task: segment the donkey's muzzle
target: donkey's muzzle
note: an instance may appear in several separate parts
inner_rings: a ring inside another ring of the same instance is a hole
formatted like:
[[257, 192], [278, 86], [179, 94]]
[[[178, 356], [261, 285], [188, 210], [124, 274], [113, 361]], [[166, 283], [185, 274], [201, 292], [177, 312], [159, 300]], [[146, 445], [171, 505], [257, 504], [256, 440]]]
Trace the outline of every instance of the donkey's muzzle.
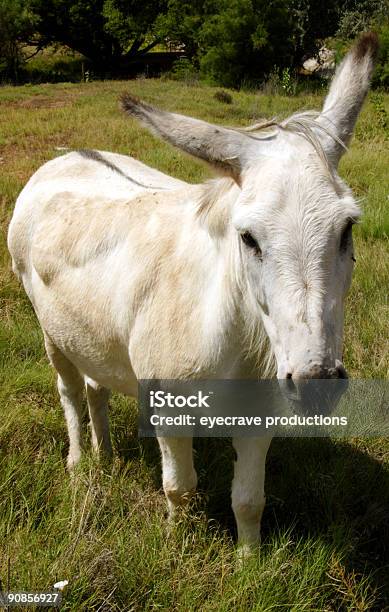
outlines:
[[338, 360], [335, 361], [335, 367], [330, 368], [318, 363], [311, 364], [305, 368], [297, 369], [294, 371], [287, 374], [285, 379], [295, 382], [303, 380], [322, 379], [328, 380], [329, 379], [345, 379], [349, 377], [342, 363]]
[[286, 379], [279, 380], [280, 387], [283, 394], [296, 413], [306, 415], [328, 415], [335, 409], [341, 397], [348, 387], [348, 378], [347, 373], [341, 362], [337, 361], [335, 367], [329, 368], [316, 364], [304, 370], [291, 374], [287, 374]]

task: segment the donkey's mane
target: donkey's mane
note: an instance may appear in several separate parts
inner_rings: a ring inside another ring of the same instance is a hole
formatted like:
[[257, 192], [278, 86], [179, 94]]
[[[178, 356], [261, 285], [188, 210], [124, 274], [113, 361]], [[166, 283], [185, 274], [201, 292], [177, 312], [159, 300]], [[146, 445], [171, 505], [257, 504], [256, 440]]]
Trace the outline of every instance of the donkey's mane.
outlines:
[[[334, 132], [316, 121], [321, 113], [314, 111], [304, 111], [292, 115], [283, 121], [275, 118], [256, 123], [244, 128], [228, 128], [245, 134], [251, 138], [258, 140], [275, 139], [281, 130], [301, 136], [311, 145], [322, 163], [328, 176], [337, 191], [338, 187], [333, 167], [320, 139], [320, 132], [337, 142], [343, 148], [347, 150], [346, 146]], [[207, 181], [197, 204], [197, 212], [199, 216], [206, 216], [213, 210], [212, 224], [221, 228], [228, 219], [222, 219], [225, 208], [220, 202], [225, 194], [235, 184], [232, 178], [219, 179]]]
[[236, 130], [245, 133], [251, 137], [259, 140], [276, 137], [278, 132], [270, 129], [275, 128], [295, 134], [300, 136], [310, 143], [324, 165], [330, 177], [333, 179], [334, 175], [333, 167], [325, 150], [320, 139], [320, 131], [332, 139], [347, 151], [347, 147], [335, 133], [335, 129], [333, 131], [319, 123], [317, 120], [321, 113], [316, 111], [303, 111], [292, 115], [286, 119], [281, 121], [276, 118], [255, 123], [245, 128], [233, 128]]

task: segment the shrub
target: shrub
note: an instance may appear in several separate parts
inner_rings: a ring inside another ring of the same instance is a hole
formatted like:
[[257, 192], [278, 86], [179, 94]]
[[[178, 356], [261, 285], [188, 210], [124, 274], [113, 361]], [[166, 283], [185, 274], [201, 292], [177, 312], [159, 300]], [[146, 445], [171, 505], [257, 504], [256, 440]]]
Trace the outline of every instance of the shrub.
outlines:
[[199, 76], [198, 72], [195, 67], [189, 59], [185, 58], [180, 58], [174, 62], [173, 66], [169, 75], [173, 80], [192, 82], [198, 80]]
[[297, 82], [295, 78], [292, 74], [291, 69], [287, 67], [282, 70], [281, 77], [281, 85], [283, 92], [287, 95], [295, 95], [297, 88]]
[[231, 104], [233, 101], [231, 94], [223, 90], [219, 90], [215, 92], [214, 97], [217, 100], [225, 104]]
[[380, 27], [378, 31], [380, 40], [380, 46], [378, 58], [377, 67], [374, 74], [372, 85], [375, 87], [389, 88], [389, 22]]
[[289, 96], [296, 95], [298, 88], [298, 82], [296, 76], [289, 67], [280, 70], [277, 66], [274, 66], [272, 70], [268, 75], [261, 89], [264, 94], [269, 95], [285, 95]]
[[38, 83], [43, 82], [79, 82], [85, 78], [87, 71], [90, 75], [90, 62], [86, 61], [81, 55], [73, 52], [65, 47], [49, 47], [37, 55], [25, 65], [22, 75], [22, 79], [26, 81]]

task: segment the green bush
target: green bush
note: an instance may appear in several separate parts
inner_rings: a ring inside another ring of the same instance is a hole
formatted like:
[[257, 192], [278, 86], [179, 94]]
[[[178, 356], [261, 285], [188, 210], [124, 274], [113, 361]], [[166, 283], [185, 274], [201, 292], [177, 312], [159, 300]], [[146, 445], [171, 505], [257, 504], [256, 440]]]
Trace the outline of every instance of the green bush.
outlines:
[[49, 63], [39, 62], [39, 64], [27, 64], [22, 73], [23, 80], [36, 83], [47, 82], [79, 82], [83, 79], [82, 60], [73, 58], [59, 60], [53, 63]]
[[233, 100], [233, 99], [230, 93], [226, 91], [222, 90], [217, 90], [219, 91], [216, 91], [213, 97], [218, 101], [225, 104], [232, 104]]
[[380, 47], [379, 51], [377, 67], [373, 79], [373, 87], [389, 88], [389, 22], [380, 28], [378, 32], [380, 40]]
[[21, 41], [31, 36], [34, 30], [36, 19], [31, 13], [28, 7], [23, 0], [0, 0], [0, 80], [17, 82], [20, 78], [20, 73], [24, 64], [24, 56], [21, 46]]
[[180, 58], [174, 62], [173, 66], [168, 76], [174, 80], [192, 82], [198, 80], [199, 74], [197, 70], [193, 64], [189, 59], [185, 58]]

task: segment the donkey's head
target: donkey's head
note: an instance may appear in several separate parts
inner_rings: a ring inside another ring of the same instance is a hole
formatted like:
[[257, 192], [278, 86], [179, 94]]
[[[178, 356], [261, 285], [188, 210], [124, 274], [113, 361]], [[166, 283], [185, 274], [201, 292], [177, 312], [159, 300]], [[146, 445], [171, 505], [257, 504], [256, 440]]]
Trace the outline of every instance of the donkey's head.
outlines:
[[139, 119], [160, 136], [187, 152], [205, 160], [234, 178], [241, 189], [230, 213], [252, 310], [262, 318], [276, 358], [279, 378], [294, 381], [312, 378], [346, 378], [346, 373], [342, 363], [343, 312], [344, 299], [350, 284], [354, 258], [352, 239], [352, 226], [358, 218], [359, 210], [349, 190], [337, 173], [338, 162], [350, 140], [358, 115], [369, 87], [377, 45], [377, 37], [370, 33], [362, 36], [337, 70], [321, 113], [295, 115], [281, 123], [267, 124], [271, 131], [255, 126], [247, 131], [217, 127], [208, 123], [155, 109], [130, 96], [125, 96], [122, 103], [125, 110]]

